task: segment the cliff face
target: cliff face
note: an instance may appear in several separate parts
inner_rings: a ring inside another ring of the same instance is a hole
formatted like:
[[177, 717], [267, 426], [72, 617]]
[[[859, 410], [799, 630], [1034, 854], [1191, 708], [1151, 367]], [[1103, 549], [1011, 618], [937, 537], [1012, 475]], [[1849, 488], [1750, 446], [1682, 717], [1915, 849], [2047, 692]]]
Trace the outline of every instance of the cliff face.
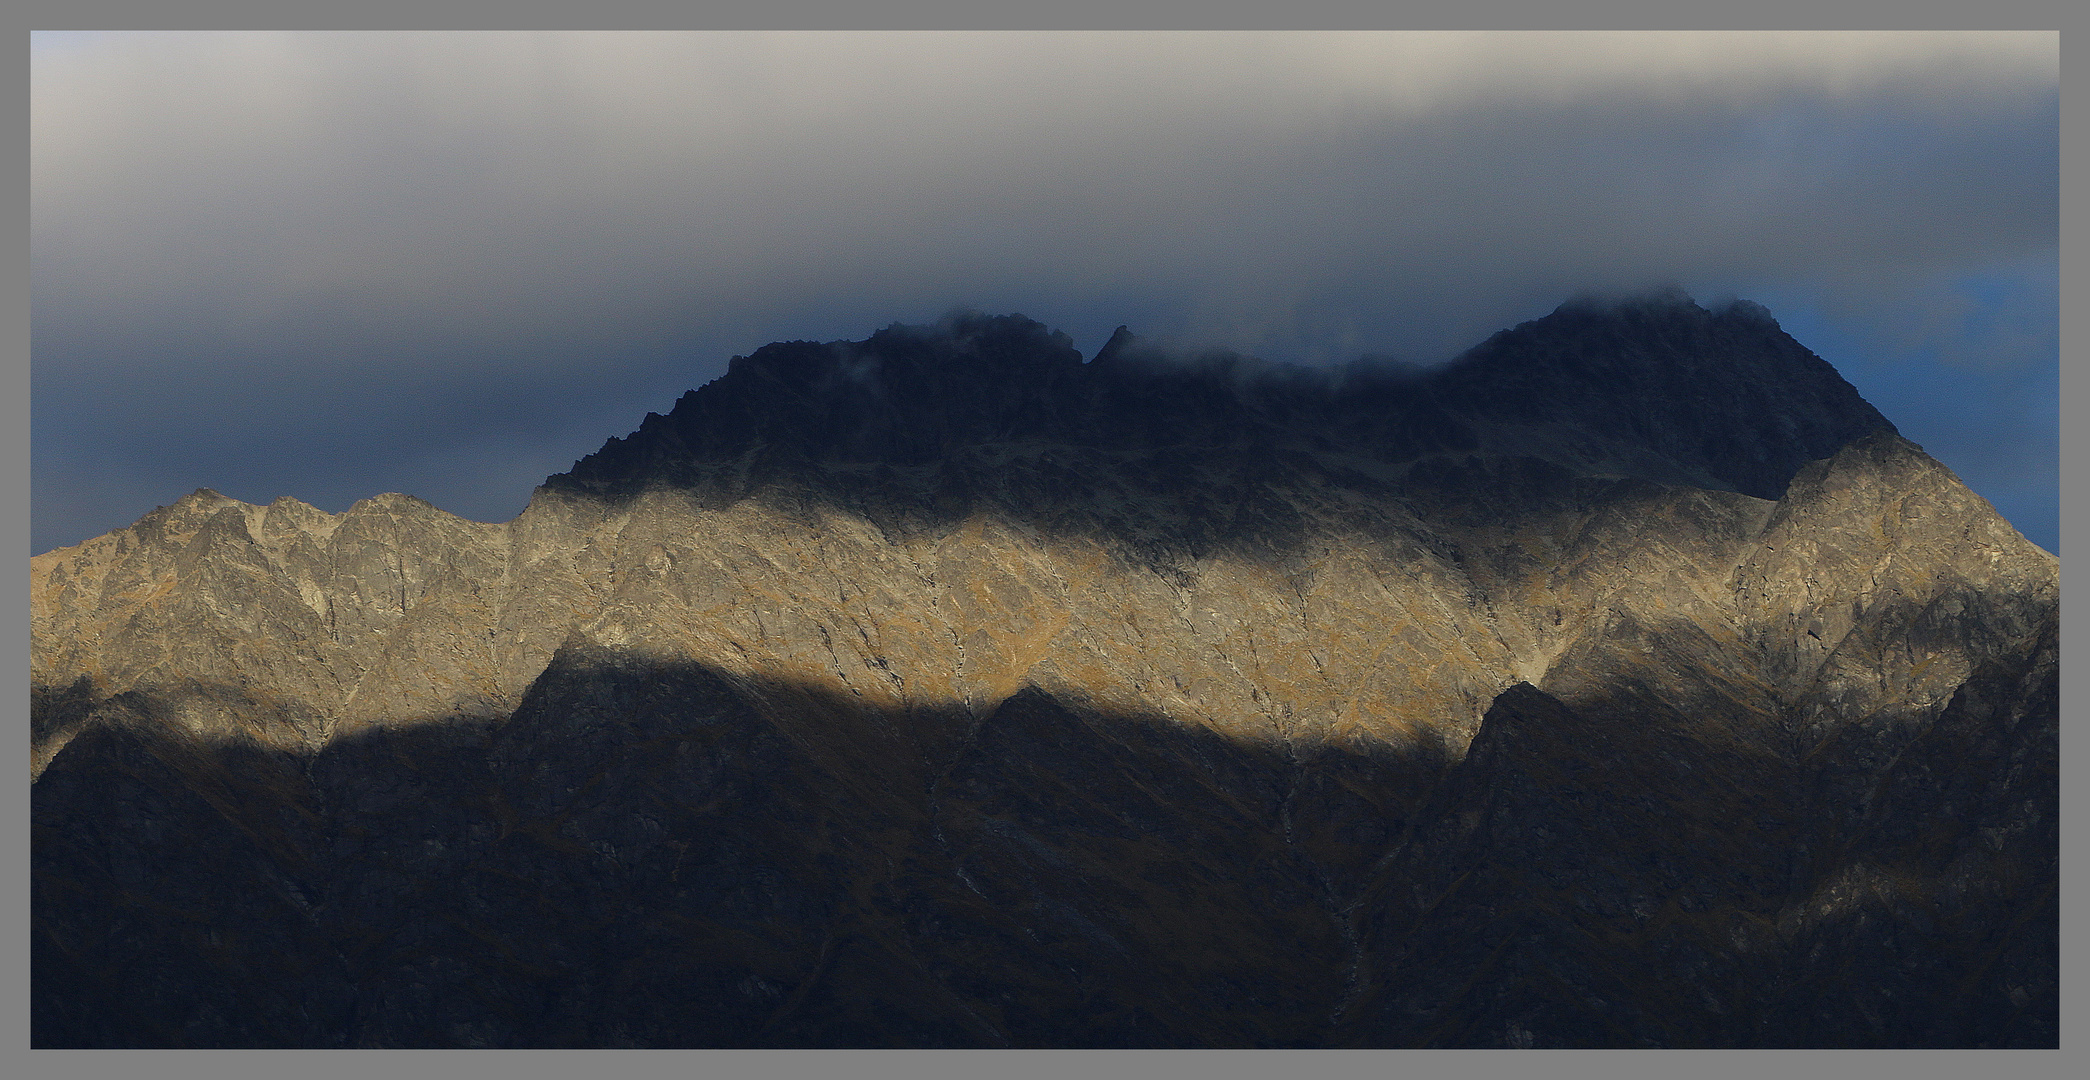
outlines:
[[2056, 566], [1758, 310], [1661, 297], [1564, 309], [1498, 336], [1436, 373], [1363, 366], [1316, 377], [1228, 356], [1171, 361], [1122, 334], [1092, 362], [1020, 316], [886, 330], [861, 343], [770, 345], [545, 486], [514, 522], [477, 525], [400, 495], [329, 515], [286, 498], [260, 508], [201, 491], [118, 532], [34, 559], [36, 1032], [38, 1045], [2053, 1045], [2057, 1037]]

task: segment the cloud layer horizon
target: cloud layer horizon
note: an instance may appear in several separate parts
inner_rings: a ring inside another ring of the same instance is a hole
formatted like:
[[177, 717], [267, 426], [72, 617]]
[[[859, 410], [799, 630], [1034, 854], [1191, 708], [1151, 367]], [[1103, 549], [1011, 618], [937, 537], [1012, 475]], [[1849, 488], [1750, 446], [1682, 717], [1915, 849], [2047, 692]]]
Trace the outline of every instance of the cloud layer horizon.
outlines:
[[39, 551], [118, 527], [200, 485], [259, 502], [287, 493], [332, 510], [382, 490], [403, 490], [482, 521], [512, 517], [535, 484], [768, 340], [852, 338], [961, 307], [1030, 314], [1092, 351], [1122, 322], [1145, 336], [1318, 365], [1374, 354], [1433, 363], [1579, 293], [1678, 283], [1703, 299], [1755, 299], [2039, 543], [2058, 543], [2058, 36], [2050, 33], [1650, 34], [987, 33], [577, 34], [152, 33], [36, 36], [33, 66], [34, 543]]

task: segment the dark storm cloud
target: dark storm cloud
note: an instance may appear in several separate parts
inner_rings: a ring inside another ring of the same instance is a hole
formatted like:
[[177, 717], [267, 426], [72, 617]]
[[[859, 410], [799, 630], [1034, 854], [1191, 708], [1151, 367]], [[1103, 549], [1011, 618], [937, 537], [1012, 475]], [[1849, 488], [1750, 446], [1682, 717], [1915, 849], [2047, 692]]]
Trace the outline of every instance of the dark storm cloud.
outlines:
[[[398, 488], [483, 519], [512, 515], [532, 484], [773, 337], [857, 337], [892, 320], [927, 321], [955, 305], [1024, 312], [1067, 330], [1090, 352], [1122, 321], [1145, 334], [1317, 363], [1376, 353], [1434, 361], [1581, 291], [1671, 282], [1811, 304], [1837, 326], [1900, 325], [1903, 351], [2017, 348], [2036, 366], [2050, 353], [2036, 314], [2015, 338], [1936, 314], [1958, 302], [1979, 318], [2023, 312], [2056, 243], [2057, 47], [2054, 35], [820, 35], [134, 35], [39, 42], [34, 69], [35, 544], [41, 549], [115, 527], [201, 483], [252, 500], [289, 492], [337, 510], [355, 497]], [[1985, 274], [2003, 285], [1977, 296], [1965, 284]], [[1930, 313], [1915, 330], [1894, 311]]]

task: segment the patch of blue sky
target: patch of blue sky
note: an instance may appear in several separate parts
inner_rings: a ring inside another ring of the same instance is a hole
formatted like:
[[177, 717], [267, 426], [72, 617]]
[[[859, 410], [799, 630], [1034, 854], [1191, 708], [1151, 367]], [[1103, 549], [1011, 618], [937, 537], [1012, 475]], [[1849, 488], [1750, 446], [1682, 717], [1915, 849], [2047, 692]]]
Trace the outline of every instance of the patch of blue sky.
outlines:
[[2057, 272], [2050, 259], [1945, 276], [1890, 303], [1880, 303], [1876, 293], [1860, 303], [1834, 289], [1800, 286], [1755, 290], [1747, 294], [1768, 306], [1791, 335], [1831, 363], [1908, 437], [1952, 469], [2030, 539], [2050, 551], [2059, 551], [2059, 377]]

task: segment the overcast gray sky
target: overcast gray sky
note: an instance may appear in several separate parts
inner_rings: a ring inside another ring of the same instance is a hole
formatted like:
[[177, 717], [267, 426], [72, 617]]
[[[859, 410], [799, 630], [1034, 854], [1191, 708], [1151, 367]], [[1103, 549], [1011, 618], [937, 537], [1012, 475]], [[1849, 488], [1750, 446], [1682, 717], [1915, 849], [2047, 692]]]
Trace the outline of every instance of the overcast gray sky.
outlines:
[[333, 511], [378, 491], [403, 490], [480, 521], [512, 517], [537, 483], [769, 340], [852, 338], [961, 307], [1024, 313], [1065, 330], [1091, 353], [1114, 328], [1315, 364], [1373, 353], [1439, 361], [1578, 292], [1680, 283], [1698, 295], [1756, 298], [1915, 438], [2050, 550], [2058, 544], [2057, 34], [1324, 34], [1320, 33], [238, 34], [38, 34], [33, 58], [33, 541], [38, 552], [119, 527], [201, 485], [256, 503], [289, 493]]

